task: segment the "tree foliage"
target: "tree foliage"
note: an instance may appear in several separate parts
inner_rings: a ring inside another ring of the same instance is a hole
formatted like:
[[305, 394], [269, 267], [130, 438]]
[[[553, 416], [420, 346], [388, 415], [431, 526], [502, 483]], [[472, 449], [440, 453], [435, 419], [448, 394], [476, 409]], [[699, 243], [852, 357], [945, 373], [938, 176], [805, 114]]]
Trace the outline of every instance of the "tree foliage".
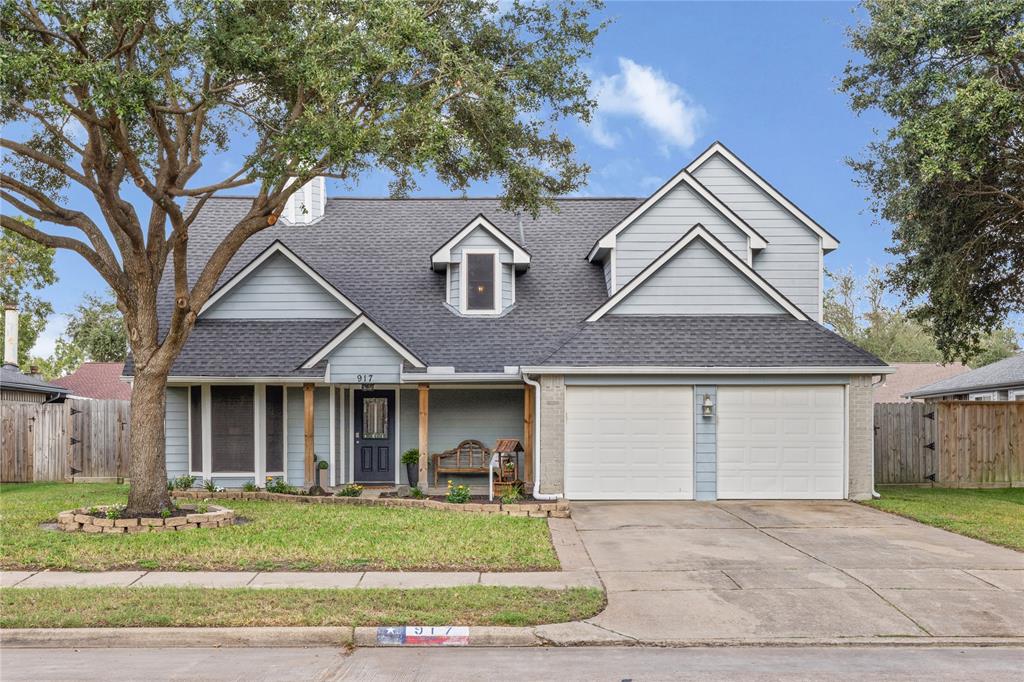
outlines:
[[[840, 335], [887, 362], [943, 362], [943, 356], [932, 333], [918, 321], [912, 318], [902, 306], [891, 306], [886, 303], [886, 273], [875, 266], [862, 280], [858, 280], [850, 268], [844, 271], [827, 273], [832, 285], [824, 293], [824, 322]], [[1001, 328], [983, 336], [979, 341], [977, 350], [964, 361], [972, 367], [978, 367], [1010, 356], [1019, 351], [1017, 334], [1012, 328]]]
[[[131, 511], [155, 511], [165, 502], [162, 420], [164, 382], [195, 321], [232, 257], [249, 237], [276, 221], [291, 194], [318, 174], [354, 184], [366, 170], [383, 169], [392, 173], [394, 193], [410, 192], [418, 174], [431, 173], [456, 191], [479, 179], [500, 182], [505, 207], [535, 212], [554, 197], [580, 187], [588, 168], [575, 160], [573, 144], [557, 131], [562, 118], [590, 119], [587, 74], [581, 66], [599, 29], [590, 22], [593, 3], [469, 0], [390, 0], [379, 2], [336, 0], [130, 0], [71, 3], [22, 0], [0, 4], [0, 120], [5, 126], [0, 197], [17, 211], [65, 230], [36, 229], [2, 214], [0, 225], [46, 245], [75, 251], [98, 271], [117, 297], [135, 364], [131, 435]], [[227, 228], [211, 256], [196, 273], [186, 266], [190, 227], [206, 202], [218, 191], [252, 185], [255, 195], [244, 218]], [[228, 150], [244, 156], [236, 170], [219, 174], [203, 165], [211, 153]], [[65, 199], [70, 185], [93, 200], [100, 220]], [[158, 306], [171, 311], [168, 319], [157, 321]]]
[[[57, 277], [53, 267], [55, 251], [8, 229], [4, 228], [0, 232], [0, 303], [16, 305], [19, 310], [18, 363], [21, 367], [27, 364], [30, 351], [45, 327], [49, 316], [53, 311], [52, 304], [31, 293], [56, 283]], [[5, 330], [0, 324], [0, 342], [2, 344]], [[31, 221], [23, 220], [31, 227]]]
[[872, 193], [877, 214], [895, 225], [893, 252], [901, 258], [890, 277], [890, 284], [915, 305], [911, 315], [931, 328], [944, 359], [965, 358], [977, 352], [983, 338], [1024, 307], [1024, 25], [1024, 0], [863, 0], [868, 21], [849, 30], [850, 43], [865, 59], [848, 65], [840, 88], [848, 94], [855, 112], [878, 109], [895, 121], [885, 138], [869, 144], [866, 157], [851, 163]]
[[40, 367], [44, 376], [49, 379], [71, 373], [85, 361], [102, 362], [125, 361], [127, 353], [127, 344], [122, 317], [111, 294], [107, 292], [103, 297], [87, 293], [68, 319], [65, 330], [56, 342], [54, 354], [47, 358], [33, 358], [31, 363]]

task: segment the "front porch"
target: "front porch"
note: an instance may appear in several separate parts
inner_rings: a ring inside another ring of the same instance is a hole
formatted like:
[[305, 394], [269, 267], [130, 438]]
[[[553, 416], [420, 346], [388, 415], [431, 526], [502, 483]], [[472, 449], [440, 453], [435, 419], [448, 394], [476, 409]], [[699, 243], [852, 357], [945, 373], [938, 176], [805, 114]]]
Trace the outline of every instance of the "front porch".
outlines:
[[168, 386], [166, 420], [168, 477], [195, 476], [198, 483], [212, 480], [216, 486], [239, 488], [249, 482], [263, 488], [268, 478], [281, 478], [290, 485], [306, 488], [323, 479], [329, 489], [356, 482], [366, 487], [368, 495], [409, 484], [405, 466], [401, 464], [401, 454], [411, 448], [419, 449], [419, 482], [425, 494], [443, 494], [448, 478], [470, 486], [473, 495], [487, 494], [487, 471], [475, 476], [443, 474], [434, 486], [434, 456], [468, 439], [478, 440], [491, 450], [499, 439], [517, 438], [525, 448], [519, 459], [520, 477], [531, 486], [533, 479], [534, 396], [532, 387], [520, 383], [480, 384], [394, 384], [386, 385], [307, 383], [231, 383], [224, 381]]

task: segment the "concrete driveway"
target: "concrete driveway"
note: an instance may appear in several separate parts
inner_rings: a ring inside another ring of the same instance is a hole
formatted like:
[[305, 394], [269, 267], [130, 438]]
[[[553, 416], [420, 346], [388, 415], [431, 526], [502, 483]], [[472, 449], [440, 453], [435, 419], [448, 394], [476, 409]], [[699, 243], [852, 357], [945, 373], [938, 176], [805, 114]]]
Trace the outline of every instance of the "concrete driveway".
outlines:
[[614, 633], [646, 642], [722, 639], [919, 637], [1024, 637], [1024, 554], [971, 539], [848, 502], [729, 501], [725, 502], [573, 503], [572, 517], [584, 547], [608, 592], [609, 608], [588, 622]]

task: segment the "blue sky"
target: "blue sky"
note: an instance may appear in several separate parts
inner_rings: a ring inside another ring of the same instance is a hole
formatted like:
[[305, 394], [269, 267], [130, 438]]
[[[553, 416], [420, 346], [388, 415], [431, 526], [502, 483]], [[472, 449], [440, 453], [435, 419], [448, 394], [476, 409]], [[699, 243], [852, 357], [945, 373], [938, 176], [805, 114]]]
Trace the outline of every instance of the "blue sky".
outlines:
[[[877, 128], [884, 129], [888, 123], [878, 115], [854, 116], [836, 86], [846, 61], [856, 56], [847, 48], [844, 29], [856, 20], [851, 3], [827, 2], [764, 3], [610, 2], [603, 12], [614, 20], [599, 38], [587, 68], [593, 77], [599, 106], [594, 126], [567, 123], [562, 130], [576, 141], [580, 157], [593, 167], [589, 185], [582, 194], [643, 196], [650, 193], [716, 139], [723, 142], [799, 206], [840, 239], [841, 248], [826, 257], [826, 268], [838, 269], [850, 266], [861, 274], [872, 264], [888, 263], [889, 227], [875, 224], [863, 189], [857, 186], [844, 158], [859, 155]], [[48, 355], [64, 324], [63, 314], [72, 310], [84, 292], [104, 290], [105, 284], [78, 255], [59, 251], [56, 261], [60, 282], [44, 292], [58, 312], [36, 346], [36, 354]], [[386, 195], [387, 178], [373, 174], [351, 189], [329, 186], [329, 194]], [[209, 179], [233, 165], [233, 153], [209, 160]], [[428, 179], [421, 182], [421, 195], [447, 194], [445, 188]], [[478, 194], [493, 194], [495, 189], [481, 186]]]

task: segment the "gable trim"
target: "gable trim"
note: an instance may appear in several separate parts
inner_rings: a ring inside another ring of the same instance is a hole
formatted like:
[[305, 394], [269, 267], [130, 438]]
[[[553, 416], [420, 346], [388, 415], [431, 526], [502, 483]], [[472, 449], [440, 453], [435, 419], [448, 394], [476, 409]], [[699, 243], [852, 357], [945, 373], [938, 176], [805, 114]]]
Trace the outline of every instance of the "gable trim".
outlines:
[[748, 236], [748, 256], [751, 249], [763, 249], [767, 247], [768, 241], [759, 233], [694, 177], [684, 168], [664, 184], [645, 201], [595, 242], [588, 256], [588, 261], [593, 261], [601, 249], [614, 249], [617, 235], [628, 227], [672, 190], [681, 184], [685, 184], [737, 228]]
[[830, 251], [839, 247], [839, 240], [806, 214], [799, 207], [784, 196], [779, 191], [720, 142], [716, 141], [690, 163], [686, 170], [691, 173], [716, 154], [720, 155], [741, 173], [783, 207], [800, 222], [815, 233], [821, 238], [823, 250]]
[[588, 317], [587, 322], [597, 321], [623, 301], [637, 288], [669, 262], [683, 249], [693, 241], [700, 238], [753, 284], [787, 312], [799, 320], [809, 320], [808, 316], [780, 292], [757, 273], [700, 223], [696, 223], [691, 229], [618, 291]]
[[529, 265], [531, 261], [531, 256], [528, 251], [496, 227], [481, 213], [470, 221], [431, 255], [431, 267], [437, 267], [451, 262], [451, 249], [477, 228], [483, 229], [512, 251], [514, 265]]
[[275, 254], [280, 254], [285, 257], [312, 279], [323, 289], [347, 308], [355, 315], [359, 315], [363, 312], [351, 301], [280, 241], [276, 239], [270, 246], [257, 256], [228, 280], [210, 296], [199, 312], [200, 316], [212, 307], [232, 289], [243, 281], [262, 264]]
[[404, 359], [416, 368], [425, 368], [426, 366], [419, 358], [386, 332], [362, 312], [357, 318], [313, 355], [302, 365], [300, 369], [309, 369], [313, 367], [329, 355], [354, 333], [361, 328], [367, 328]]

